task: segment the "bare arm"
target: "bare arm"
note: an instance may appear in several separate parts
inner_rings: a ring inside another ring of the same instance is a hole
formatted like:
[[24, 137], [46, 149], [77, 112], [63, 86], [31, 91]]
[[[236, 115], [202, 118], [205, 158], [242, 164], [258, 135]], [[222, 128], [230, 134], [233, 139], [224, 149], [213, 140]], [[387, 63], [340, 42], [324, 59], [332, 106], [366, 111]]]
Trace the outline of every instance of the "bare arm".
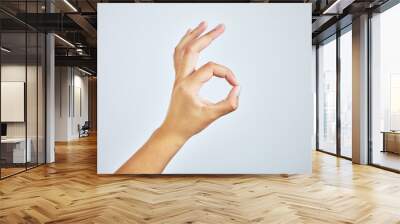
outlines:
[[[239, 85], [232, 71], [226, 67], [212, 62], [210, 62], [196, 69], [197, 60], [201, 51], [207, 47], [210, 43], [224, 32], [224, 25], [219, 25], [209, 32], [203, 35], [201, 35], [206, 29], [206, 25], [203, 21], [193, 30], [189, 30], [183, 37], [177, 46], [174, 53], [175, 81], [170, 104], [166, 118], [160, 127], [156, 130], [145, 144], [120, 167], [116, 173], [121, 174], [157, 174], [161, 173], [173, 157], [188, 139], [201, 131], [218, 118], [237, 109], [238, 105]], [[217, 103], [212, 103], [200, 97], [198, 93], [203, 84], [210, 80], [213, 76], [225, 78], [232, 87], [231, 91], [225, 99]]]

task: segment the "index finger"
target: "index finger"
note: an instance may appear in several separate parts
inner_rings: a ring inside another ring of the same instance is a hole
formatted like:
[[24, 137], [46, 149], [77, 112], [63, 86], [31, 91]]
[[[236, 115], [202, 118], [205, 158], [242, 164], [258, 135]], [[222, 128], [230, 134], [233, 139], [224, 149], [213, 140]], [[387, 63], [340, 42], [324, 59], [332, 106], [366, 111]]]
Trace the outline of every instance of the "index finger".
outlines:
[[202, 51], [205, 48], [210, 45], [210, 43], [223, 33], [225, 29], [225, 26], [222, 23], [215, 27], [215, 28], [192, 42], [193, 43], [187, 44], [189, 45], [188, 47], [190, 51], [198, 53]]
[[184, 49], [185, 45], [202, 34], [205, 30], [207, 27], [207, 26], [206, 22], [202, 21], [194, 30], [189, 29], [186, 34], [185, 34], [177, 45], [176, 48], [178, 50]]

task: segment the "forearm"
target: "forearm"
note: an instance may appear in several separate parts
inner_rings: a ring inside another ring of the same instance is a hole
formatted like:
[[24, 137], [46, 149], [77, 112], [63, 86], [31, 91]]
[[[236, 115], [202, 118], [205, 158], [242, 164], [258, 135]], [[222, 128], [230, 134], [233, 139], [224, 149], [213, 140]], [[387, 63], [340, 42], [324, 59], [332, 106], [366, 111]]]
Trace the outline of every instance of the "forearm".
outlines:
[[118, 174], [160, 174], [164, 169], [169, 162], [182, 146], [186, 141], [186, 139], [162, 126], [156, 130], [145, 144], [127, 161], [115, 172]]

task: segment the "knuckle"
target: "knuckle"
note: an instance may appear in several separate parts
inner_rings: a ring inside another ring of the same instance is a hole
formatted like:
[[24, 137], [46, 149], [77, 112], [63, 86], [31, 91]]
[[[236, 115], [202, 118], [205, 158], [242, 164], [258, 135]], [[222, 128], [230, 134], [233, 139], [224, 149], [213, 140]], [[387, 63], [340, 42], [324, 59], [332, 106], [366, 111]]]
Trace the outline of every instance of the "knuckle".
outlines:
[[229, 102], [229, 107], [230, 111], [234, 111], [238, 108], [238, 104], [236, 102], [232, 101]]
[[177, 83], [175, 88], [177, 92], [178, 91], [180, 93], [181, 93], [185, 94], [190, 92], [188, 87], [185, 83], [181, 81], [182, 82], [179, 82]]
[[204, 68], [207, 70], [212, 70], [215, 66], [216, 64], [214, 62], [210, 61], [208, 62], [204, 65]]
[[193, 46], [194, 45], [190, 45], [186, 47], [185, 50], [185, 54], [191, 54], [195, 52], [195, 50]]
[[209, 68], [211, 68], [215, 66], [217, 64], [211, 61], [210, 61], [208, 62], [207, 62], [205, 66]]

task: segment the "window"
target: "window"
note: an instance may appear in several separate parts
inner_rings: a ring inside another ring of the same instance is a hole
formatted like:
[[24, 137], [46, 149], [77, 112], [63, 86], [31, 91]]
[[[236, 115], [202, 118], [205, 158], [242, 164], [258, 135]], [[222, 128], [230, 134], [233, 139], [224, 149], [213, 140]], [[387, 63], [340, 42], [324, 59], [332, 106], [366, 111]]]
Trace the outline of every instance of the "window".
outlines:
[[340, 123], [340, 144], [341, 142], [340, 152], [341, 156], [352, 158], [352, 36], [351, 27], [349, 27], [349, 30], [344, 32], [340, 37]]
[[[322, 151], [334, 154], [347, 158], [352, 158], [352, 26], [350, 25], [338, 32], [339, 36], [334, 35], [322, 42], [318, 48], [318, 101], [318, 149]], [[341, 123], [338, 125], [338, 120]]]
[[400, 24], [400, 5], [397, 5], [379, 14], [375, 14], [371, 19], [372, 48], [371, 53], [372, 62], [371, 83], [371, 119], [372, 123], [371, 126], [372, 150], [370, 156], [373, 164], [397, 170], [400, 170], [400, 76], [400, 65], [399, 61], [400, 55], [400, 32], [398, 32], [398, 24]]
[[336, 74], [336, 38], [324, 44], [319, 46], [318, 51], [318, 121], [318, 149], [328, 152], [332, 153], [336, 153]]

